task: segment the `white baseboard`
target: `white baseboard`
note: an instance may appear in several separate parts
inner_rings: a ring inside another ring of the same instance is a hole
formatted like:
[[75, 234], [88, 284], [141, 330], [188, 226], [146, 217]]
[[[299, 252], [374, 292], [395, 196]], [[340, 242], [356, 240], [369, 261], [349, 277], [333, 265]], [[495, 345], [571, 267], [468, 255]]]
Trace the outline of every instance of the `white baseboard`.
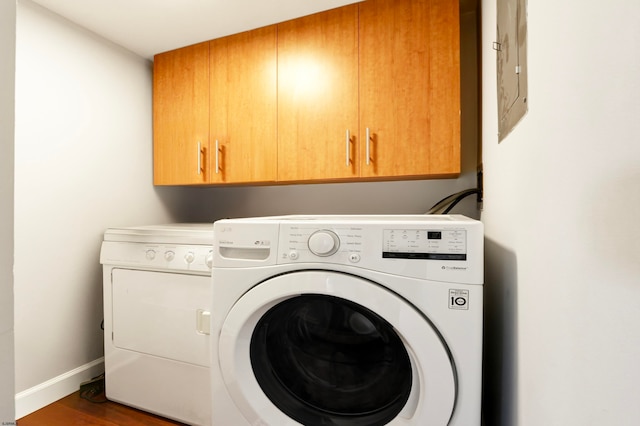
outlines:
[[104, 358], [100, 358], [49, 380], [19, 393], [15, 395], [15, 418], [19, 419], [52, 403], [79, 390], [79, 385], [83, 382], [100, 375], [104, 372]]

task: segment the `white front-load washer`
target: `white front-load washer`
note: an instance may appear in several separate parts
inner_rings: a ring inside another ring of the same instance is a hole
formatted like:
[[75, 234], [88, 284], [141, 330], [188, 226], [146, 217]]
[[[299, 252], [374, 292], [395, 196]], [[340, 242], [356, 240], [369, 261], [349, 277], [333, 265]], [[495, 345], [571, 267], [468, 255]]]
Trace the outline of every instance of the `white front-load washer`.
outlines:
[[458, 215], [407, 215], [398, 216], [291, 216], [221, 220], [214, 223], [212, 331], [212, 425], [329, 425], [352, 426], [392, 425], [437, 426], [478, 426], [481, 422], [483, 275], [483, 228], [480, 222]]
[[210, 318], [212, 291], [211, 274], [213, 231], [213, 224], [171, 224], [167, 225], [107, 229], [101, 251], [103, 270], [105, 377], [106, 395], [108, 399], [192, 425], [211, 425], [210, 348]]

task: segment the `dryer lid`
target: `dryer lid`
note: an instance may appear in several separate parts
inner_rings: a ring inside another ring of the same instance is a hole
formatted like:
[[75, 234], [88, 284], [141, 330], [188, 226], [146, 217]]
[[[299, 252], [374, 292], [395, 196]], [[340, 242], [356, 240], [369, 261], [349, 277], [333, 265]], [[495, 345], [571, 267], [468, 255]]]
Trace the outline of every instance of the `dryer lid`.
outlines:
[[104, 241], [126, 242], [147, 243], [182, 244], [213, 245], [213, 223], [175, 223], [170, 224], [128, 227], [114, 227], [106, 230], [104, 236]]

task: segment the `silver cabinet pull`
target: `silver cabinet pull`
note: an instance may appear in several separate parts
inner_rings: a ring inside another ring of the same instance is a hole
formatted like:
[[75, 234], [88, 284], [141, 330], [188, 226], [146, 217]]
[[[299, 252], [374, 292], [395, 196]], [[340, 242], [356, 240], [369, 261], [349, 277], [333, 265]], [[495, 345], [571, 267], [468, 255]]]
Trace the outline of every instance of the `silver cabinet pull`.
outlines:
[[366, 165], [369, 165], [370, 163], [370, 130], [367, 126], [366, 131]]
[[198, 141], [197, 146], [197, 174], [200, 175], [202, 174], [202, 146], [200, 141]]
[[350, 132], [348, 128], [346, 131], [346, 166], [349, 167], [350, 165]]
[[216, 151], [215, 158], [215, 173], [218, 174], [219, 172], [219, 142], [217, 139], [215, 142], [215, 153]]

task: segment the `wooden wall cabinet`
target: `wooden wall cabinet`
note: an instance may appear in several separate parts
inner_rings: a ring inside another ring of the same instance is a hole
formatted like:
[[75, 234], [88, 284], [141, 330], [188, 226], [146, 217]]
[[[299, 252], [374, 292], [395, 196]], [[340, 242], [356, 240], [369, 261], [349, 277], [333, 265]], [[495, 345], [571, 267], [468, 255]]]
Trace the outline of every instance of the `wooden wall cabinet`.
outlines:
[[275, 182], [277, 178], [277, 146], [276, 25], [210, 41], [210, 126], [211, 164], [210, 183], [232, 183]]
[[450, 0], [368, 0], [359, 3], [158, 55], [154, 64], [154, 183], [176, 185], [275, 182], [305, 182], [453, 177], [460, 173], [460, 48], [459, 3]]
[[358, 99], [358, 5], [351, 5], [278, 24], [278, 181], [299, 181], [353, 178], [359, 176], [359, 165], [357, 161]]
[[460, 47], [459, 2], [450, 0], [367, 0], [359, 4], [360, 10], [359, 51], [360, 75], [359, 105], [361, 176], [365, 178], [398, 177], [445, 177], [460, 174]]
[[208, 183], [207, 153], [209, 148], [209, 43], [207, 42], [156, 55], [154, 59], [153, 81], [154, 185], [188, 185]]

